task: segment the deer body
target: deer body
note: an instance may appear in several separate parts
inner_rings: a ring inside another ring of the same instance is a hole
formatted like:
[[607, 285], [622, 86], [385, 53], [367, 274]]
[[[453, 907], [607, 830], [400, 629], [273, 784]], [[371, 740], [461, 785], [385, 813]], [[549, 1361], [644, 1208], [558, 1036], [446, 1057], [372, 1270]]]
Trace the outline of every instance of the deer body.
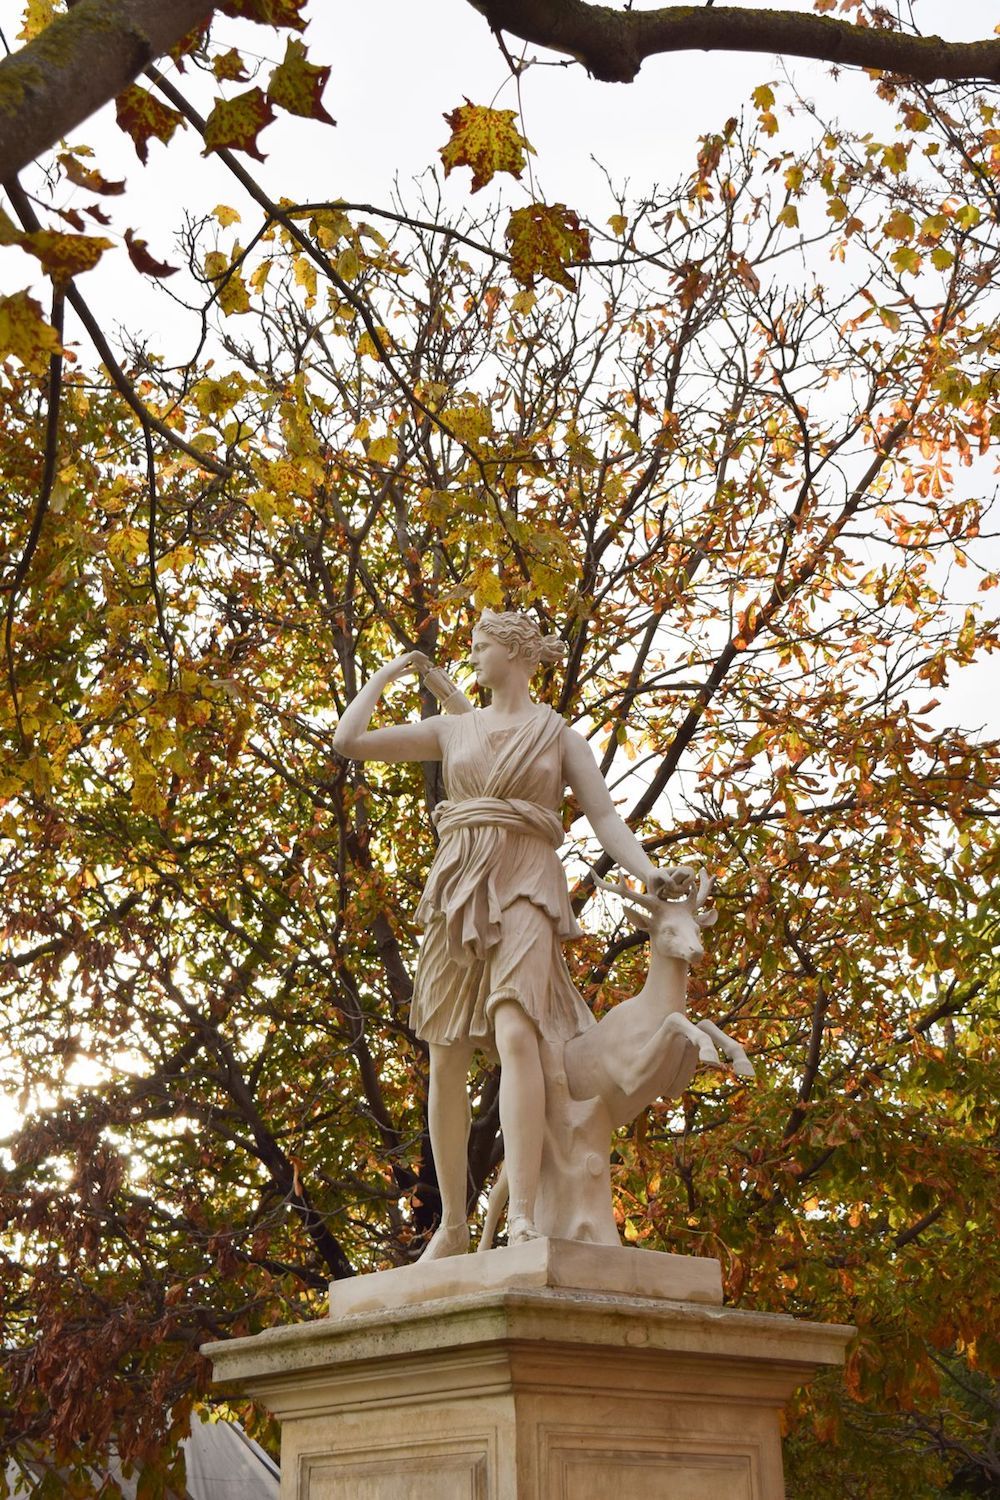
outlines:
[[[720, 1050], [740, 1077], [753, 1078], [754, 1071], [742, 1047], [712, 1022], [692, 1023], [685, 1012], [689, 966], [703, 956], [702, 930], [713, 924], [717, 914], [704, 908], [712, 883], [704, 874], [697, 892], [683, 901], [664, 901], [597, 879], [597, 884], [621, 897], [628, 918], [650, 935], [650, 958], [646, 981], [639, 993], [615, 1006], [600, 1021], [556, 1049], [547, 1045], [543, 1065], [546, 1082], [546, 1118], [536, 1224], [540, 1233], [553, 1237], [619, 1244], [611, 1203], [609, 1147], [612, 1130], [630, 1121], [656, 1099], [682, 1094], [700, 1064], [721, 1069]], [[479, 1249], [490, 1248], [507, 1192], [503, 1175], [492, 1192]]]

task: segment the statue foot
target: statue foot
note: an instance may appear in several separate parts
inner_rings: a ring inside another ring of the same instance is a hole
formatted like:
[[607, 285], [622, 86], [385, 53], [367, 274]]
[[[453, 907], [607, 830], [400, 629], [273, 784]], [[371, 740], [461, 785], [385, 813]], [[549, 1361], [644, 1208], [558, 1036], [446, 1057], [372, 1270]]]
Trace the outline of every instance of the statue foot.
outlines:
[[525, 1243], [541, 1237], [531, 1220], [521, 1216], [514, 1216], [509, 1219], [507, 1241], [509, 1246]]
[[468, 1223], [463, 1223], [439, 1226], [418, 1258], [417, 1263], [467, 1253], [469, 1249], [470, 1235]]

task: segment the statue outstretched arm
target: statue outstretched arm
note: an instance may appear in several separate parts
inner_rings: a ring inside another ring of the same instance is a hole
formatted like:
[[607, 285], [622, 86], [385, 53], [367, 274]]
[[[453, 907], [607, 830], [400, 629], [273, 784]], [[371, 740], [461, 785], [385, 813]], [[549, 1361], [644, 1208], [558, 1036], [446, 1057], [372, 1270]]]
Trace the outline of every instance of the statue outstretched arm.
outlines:
[[395, 659], [376, 671], [345, 709], [333, 737], [333, 747], [348, 759], [392, 762], [442, 759], [442, 749], [438, 715], [425, 720], [396, 725], [372, 731], [367, 727], [384, 688], [392, 681], [412, 670], [422, 676], [431, 667], [428, 658], [420, 651], [412, 651]]
[[566, 779], [604, 850], [613, 861], [645, 884], [648, 890], [664, 898], [682, 897], [693, 891], [697, 883], [697, 873], [685, 866], [657, 869], [615, 808], [608, 789], [588, 743], [575, 731], [566, 729], [563, 740], [563, 768]]

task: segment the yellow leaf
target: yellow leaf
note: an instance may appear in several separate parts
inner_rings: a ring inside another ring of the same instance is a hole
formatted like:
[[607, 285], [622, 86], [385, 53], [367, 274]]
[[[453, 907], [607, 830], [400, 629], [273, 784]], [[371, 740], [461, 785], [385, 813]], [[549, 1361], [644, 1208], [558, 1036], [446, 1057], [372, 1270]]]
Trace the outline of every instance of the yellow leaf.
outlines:
[[472, 192], [477, 191], [490, 182], [497, 172], [506, 172], [518, 179], [526, 163], [525, 151], [533, 153], [533, 149], [513, 124], [518, 114], [513, 110], [500, 110], [474, 105], [466, 98], [466, 103], [444, 117], [452, 132], [450, 139], [440, 151], [446, 177], [455, 166], [469, 166], [473, 171]]
[[752, 95], [753, 102], [757, 109], [762, 111], [770, 110], [775, 101], [775, 96], [772, 88], [766, 84], [762, 84], [754, 89]]
[[628, 218], [624, 215], [617, 214], [611, 216], [607, 222], [613, 233], [619, 237], [623, 237], [628, 223]]
[[17, 34], [17, 39], [30, 42], [48, 26], [55, 16], [55, 0], [29, 0], [24, 11], [22, 27]]
[[505, 232], [511, 253], [511, 269], [516, 280], [529, 288], [540, 275], [572, 290], [575, 283], [567, 268], [573, 264], [586, 261], [590, 255], [589, 232], [580, 225], [577, 214], [563, 204], [547, 205], [536, 203], [512, 212]]
[[317, 119], [330, 124], [336, 123], [323, 106], [321, 96], [330, 76], [330, 67], [309, 64], [305, 45], [295, 37], [287, 41], [285, 59], [271, 73], [267, 92], [270, 100], [287, 111], [304, 117]]
[[398, 445], [396, 439], [388, 435], [384, 435], [373, 440], [370, 444], [368, 450], [368, 457], [376, 463], [386, 464], [396, 457], [398, 452]]
[[218, 204], [213, 211], [213, 215], [223, 227], [228, 227], [241, 220], [241, 215], [233, 208], [223, 204]]
[[295, 261], [295, 280], [297, 284], [303, 286], [306, 291], [305, 305], [308, 310], [315, 304], [317, 289], [317, 271], [312, 262], [303, 257], [297, 257]]
[[9, 354], [17, 358], [26, 368], [40, 374], [47, 368], [50, 357], [60, 346], [54, 329], [44, 319], [41, 306], [23, 290], [0, 299], [0, 361]]
[[795, 204], [787, 204], [782, 209], [777, 216], [777, 222], [787, 227], [792, 228], [798, 227], [799, 221], [798, 212]]
[[[250, 312], [250, 299], [245, 283], [236, 268], [223, 253], [218, 251], [211, 251], [206, 254], [204, 266], [205, 277], [216, 285], [216, 299], [223, 313], [227, 315]], [[239, 253], [237, 246], [234, 256]]]
[[352, 248], [348, 247], [340, 253], [335, 262], [335, 268], [339, 276], [346, 282], [351, 282], [357, 277], [360, 271], [360, 260], [356, 251]]

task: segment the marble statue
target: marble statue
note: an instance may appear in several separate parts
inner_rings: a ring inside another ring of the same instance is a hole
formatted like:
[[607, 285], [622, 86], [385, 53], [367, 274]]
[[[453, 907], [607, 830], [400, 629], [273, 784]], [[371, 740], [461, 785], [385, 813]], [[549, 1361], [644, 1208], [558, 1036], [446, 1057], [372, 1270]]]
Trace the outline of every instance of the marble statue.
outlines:
[[[499, 1107], [505, 1154], [504, 1183], [495, 1189], [481, 1248], [491, 1243], [503, 1196], [508, 1195], [508, 1244], [549, 1237], [619, 1244], [612, 1212], [608, 1157], [611, 1131], [659, 1096], [681, 1092], [700, 1062], [721, 1066], [713, 1041], [746, 1077], [753, 1073], [742, 1049], [707, 1021], [695, 1026], [685, 1016], [687, 965], [701, 955], [701, 929], [715, 919], [705, 908], [708, 884], [687, 867], [656, 868], [617, 812], [588, 744], [550, 708], [532, 701], [528, 687], [539, 663], [558, 660], [565, 648], [526, 615], [485, 611], [473, 631], [471, 659], [478, 684], [492, 694], [489, 708], [475, 709], [455, 685], [420, 652], [406, 653], [377, 671], [347, 707], [335, 733], [334, 747], [352, 760], [441, 761], [446, 795], [432, 814], [440, 840], [416, 916], [424, 928], [414, 985], [410, 1024], [430, 1050], [429, 1128], [442, 1205], [441, 1221], [423, 1253], [423, 1260], [459, 1254], [468, 1250], [467, 1152], [471, 1115], [466, 1081], [475, 1049], [500, 1059]], [[570, 980], [560, 943], [579, 934], [557, 850], [564, 838], [560, 809], [568, 785], [609, 858], [644, 885], [645, 893], [615, 886], [631, 919], [651, 932], [650, 975], [642, 991], [597, 1023]], [[422, 677], [443, 706], [441, 715], [373, 730], [369, 722], [387, 684], [412, 671]]]

